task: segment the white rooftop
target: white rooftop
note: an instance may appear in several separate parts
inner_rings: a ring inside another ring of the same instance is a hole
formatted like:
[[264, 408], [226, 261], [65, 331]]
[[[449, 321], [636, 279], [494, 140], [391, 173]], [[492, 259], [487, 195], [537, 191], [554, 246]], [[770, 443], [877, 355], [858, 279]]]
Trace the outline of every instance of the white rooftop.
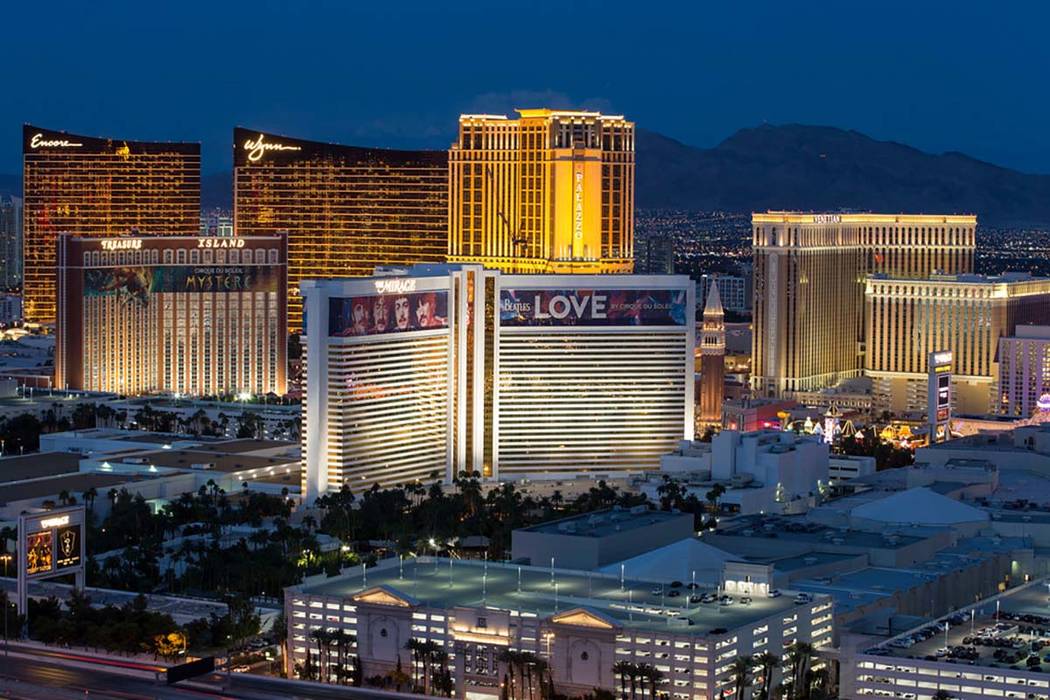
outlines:
[[676, 581], [687, 583], [692, 581], [694, 572], [699, 583], [719, 583], [724, 562], [732, 560], [739, 560], [739, 556], [727, 552], [693, 538], [687, 538], [625, 560], [604, 566], [599, 572], [620, 576], [622, 563], [625, 576], [636, 580], [667, 582]]
[[939, 494], [925, 487], [918, 487], [892, 494], [880, 499], [859, 505], [852, 509], [850, 513], [851, 517], [887, 523], [904, 523], [928, 526], [948, 526], [965, 523], [986, 521], [990, 518], [986, 512]]

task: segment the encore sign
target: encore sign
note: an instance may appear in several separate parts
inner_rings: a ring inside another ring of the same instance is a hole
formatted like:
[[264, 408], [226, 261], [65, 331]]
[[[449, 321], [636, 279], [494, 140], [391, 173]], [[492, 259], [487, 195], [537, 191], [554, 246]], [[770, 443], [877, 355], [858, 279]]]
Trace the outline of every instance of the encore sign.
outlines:
[[262, 134], [259, 134], [255, 140], [247, 139], [243, 145], [243, 150], [248, 151], [248, 160], [251, 162], [257, 162], [262, 159], [263, 155], [269, 151], [300, 151], [303, 149], [299, 146], [279, 143], [266, 143]]
[[42, 133], [37, 133], [31, 138], [30, 145], [30, 149], [47, 148], [80, 148], [84, 144], [77, 142], [73, 142], [66, 139], [46, 139]]

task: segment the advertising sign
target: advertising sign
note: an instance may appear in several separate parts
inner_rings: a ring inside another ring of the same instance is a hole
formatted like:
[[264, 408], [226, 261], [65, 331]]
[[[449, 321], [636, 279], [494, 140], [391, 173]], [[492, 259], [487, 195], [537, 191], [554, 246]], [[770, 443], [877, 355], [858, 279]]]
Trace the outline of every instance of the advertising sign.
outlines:
[[17, 581], [18, 609], [21, 614], [27, 610], [29, 581], [74, 574], [77, 587], [84, 588], [84, 559], [86, 550], [84, 546], [85, 508], [80, 505], [35, 514], [23, 513], [18, 518], [18, 539], [21, 553], [18, 559], [18, 576]]
[[29, 533], [25, 539], [25, 569], [28, 576], [51, 572], [54, 568], [54, 560], [52, 542], [53, 537], [51, 531]]
[[55, 539], [55, 570], [61, 570], [76, 567], [81, 564], [81, 526], [77, 524], [57, 529]]
[[381, 294], [334, 298], [329, 299], [329, 337], [358, 337], [412, 331], [448, 328], [448, 292], [443, 290], [420, 292], [407, 292], [395, 291]]
[[505, 327], [562, 326], [686, 326], [687, 320], [686, 290], [646, 290], [634, 289], [600, 290], [577, 289], [571, 290], [529, 290], [503, 289], [500, 293], [500, 324]]
[[149, 306], [151, 295], [157, 293], [208, 292], [226, 293], [231, 292], [277, 292], [279, 271], [271, 266], [142, 266], [91, 268], [84, 270], [84, 297], [117, 296], [125, 302], [145, 306]]

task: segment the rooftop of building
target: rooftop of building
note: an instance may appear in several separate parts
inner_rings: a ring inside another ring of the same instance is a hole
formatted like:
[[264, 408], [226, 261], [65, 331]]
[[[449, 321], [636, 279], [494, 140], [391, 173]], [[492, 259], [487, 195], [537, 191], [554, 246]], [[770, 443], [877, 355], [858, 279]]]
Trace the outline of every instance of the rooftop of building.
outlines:
[[742, 537], [767, 538], [826, 545], [830, 544], [873, 549], [895, 549], [912, 545], [921, 541], [924, 537], [897, 531], [873, 532], [831, 527], [797, 518], [784, 517], [769, 515], [753, 515], [738, 518], [725, 528], [716, 531], [715, 535]]
[[230, 453], [205, 449], [166, 449], [152, 452], [138, 452], [108, 461], [141, 464], [151, 464], [161, 467], [184, 469], [200, 468], [227, 473], [249, 471], [259, 472], [263, 476], [299, 468], [300, 457], [288, 457], [284, 458], [257, 456], [234, 452]]
[[[688, 634], [700, 636], [719, 634], [795, 608], [793, 596], [787, 592], [778, 598], [756, 598], [749, 604], [688, 603], [692, 590], [685, 586], [673, 588], [627, 579], [622, 588], [619, 576], [555, 569], [553, 586], [550, 569], [462, 560], [425, 558], [404, 561], [403, 573], [396, 562], [364, 571], [356, 568], [336, 577], [314, 584], [304, 584], [293, 589], [309, 594], [346, 598], [380, 585], [401, 593], [425, 606], [446, 609], [457, 607], [490, 608], [515, 611], [542, 618], [578, 607], [589, 608], [614, 619], [625, 628], [670, 634]], [[667, 595], [672, 591], [680, 591], [678, 596]]]
[[1008, 271], [997, 275], [987, 275], [974, 273], [954, 274], [933, 274], [927, 277], [913, 278], [896, 276], [883, 273], [872, 274], [869, 279], [876, 282], [891, 282], [895, 284], [919, 285], [942, 284], [985, 285], [1008, 285], [1038, 282], [1050, 282], [1050, 278], [1034, 277], [1028, 272], [1012, 272]]
[[125, 484], [154, 478], [148, 475], [110, 474], [91, 472], [83, 472], [74, 474], [61, 475], [49, 478], [5, 484], [0, 492], [0, 503], [8, 503], [57, 495], [64, 491], [68, 492], [79, 500], [81, 494], [91, 488], [95, 488], [98, 493], [102, 494], [109, 489]]
[[79, 464], [82, 457], [76, 454], [63, 452], [47, 452], [16, 456], [10, 456], [0, 459], [0, 485], [9, 483], [75, 473], [79, 471]]
[[901, 223], [936, 224], [965, 224], [976, 225], [977, 219], [976, 214], [923, 214], [855, 212], [814, 212], [770, 210], [764, 212], [753, 212], [752, 223], [817, 223], [878, 224]]
[[[895, 636], [868, 649], [868, 654], [898, 658], [908, 658], [959, 664], [968, 667], [1009, 668], [1039, 672], [1050, 672], [1050, 656], [1044, 652], [1050, 642], [1050, 607], [1048, 593], [1050, 586], [1045, 578], [986, 599], [930, 623]], [[1026, 663], [1031, 655], [1038, 660], [1031, 665]]]
[[688, 517], [691, 523], [691, 515], [681, 513], [649, 509], [642, 507], [628, 509], [615, 508], [582, 514], [546, 522], [518, 530], [524, 532], [581, 537], [600, 538]]

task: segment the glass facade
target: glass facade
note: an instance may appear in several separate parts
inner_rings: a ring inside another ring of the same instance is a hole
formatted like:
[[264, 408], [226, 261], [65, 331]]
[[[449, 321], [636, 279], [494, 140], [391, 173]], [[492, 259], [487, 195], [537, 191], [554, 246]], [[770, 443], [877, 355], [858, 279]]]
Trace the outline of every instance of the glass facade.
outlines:
[[417, 263], [445, 262], [447, 246], [448, 194], [448, 158], [446, 152], [373, 149], [312, 142], [237, 128], [234, 132], [234, 224], [236, 236], [288, 233], [289, 279], [289, 328], [293, 333], [302, 329], [302, 301], [298, 284], [303, 279], [370, 276], [377, 266], [410, 266]]
[[61, 232], [87, 237], [108, 237], [126, 235], [134, 231], [146, 235], [196, 235], [200, 219], [200, 144], [143, 142], [86, 137], [25, 125], [23, 131], [24, 185], [24, 309], [27, 322], [51, 323], [56, 319], [55, 262], [56, 239]]

